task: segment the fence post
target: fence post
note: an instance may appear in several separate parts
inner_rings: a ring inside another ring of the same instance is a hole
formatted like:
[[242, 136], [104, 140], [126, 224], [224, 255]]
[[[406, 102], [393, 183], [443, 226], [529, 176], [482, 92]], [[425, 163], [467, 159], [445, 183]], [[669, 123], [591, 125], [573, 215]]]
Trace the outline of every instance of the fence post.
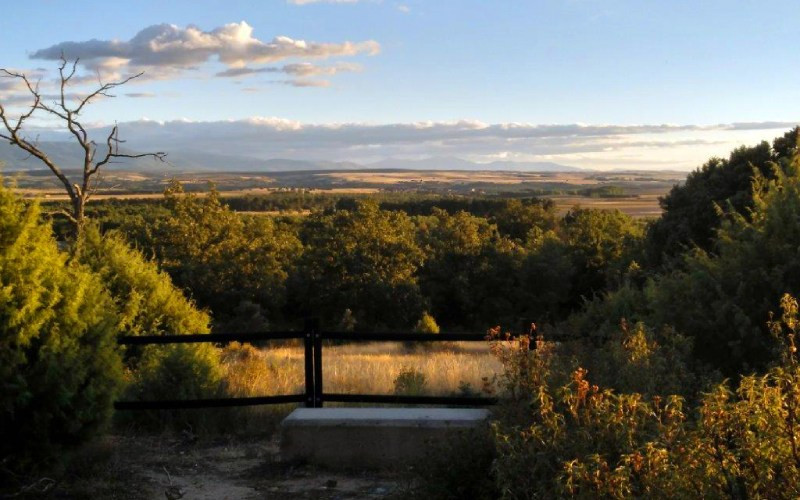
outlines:
[[[538, 336], [536, 323], [531, 321], [532, 322], [527, 323], [527, 327], [529, 340], [529, 347], [528, 345], [529, 351], [536, 350], [537, 346], [537, 342]], [[526, 326], [522, 327], [526, 329]]]
[[304, 356], [305, 378], [305, 407], [312, 408], [316, 406], [315, 401], [316, 397], [314, 371], [314, 348], [315, 326], [312, 319], [306, 319], [304, 329]]
[[322, 339], [318, 328], [313, 329], [314, 350], [314, 407], [319, 408], [323, 407], [323, 383], [322, 360]]

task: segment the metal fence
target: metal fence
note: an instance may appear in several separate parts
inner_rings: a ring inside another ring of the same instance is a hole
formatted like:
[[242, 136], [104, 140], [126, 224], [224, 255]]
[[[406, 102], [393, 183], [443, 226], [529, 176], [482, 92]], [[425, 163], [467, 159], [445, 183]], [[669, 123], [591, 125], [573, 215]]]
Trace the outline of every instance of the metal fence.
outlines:
[[303, 393], [267, 396], [180, 400], [136, 401], [116, 401], [113, 407], [118, 410], [153, 410], [211, 408], [296, 403], [303, 403], [307, 407], [321, 408], [325, 402], [388, 404], [468, 406], [486, 406], [496, 404], [498, 399], [492, 397], [442, 396], [423, 396], [327, 393], [323, 391], [323, 341], [328, 340], [356, 342], [377, 341], [398, 342], [486, 342], [486, 334], [464, 333], [453, 333], [431, 334], [422, 333], [332, 332], [320, 331], [313, 326], [307, 326], [303, 332], [292, 331], [252, 333], [133, 336], [122, 336], [118, 338], [119, 345], [157, 345], [187, 343], [208, 343], [223, 344], [233, 342], [244, 342], [248, 343], [281, 340], [302, 339], [304, 344], [305, 389]]

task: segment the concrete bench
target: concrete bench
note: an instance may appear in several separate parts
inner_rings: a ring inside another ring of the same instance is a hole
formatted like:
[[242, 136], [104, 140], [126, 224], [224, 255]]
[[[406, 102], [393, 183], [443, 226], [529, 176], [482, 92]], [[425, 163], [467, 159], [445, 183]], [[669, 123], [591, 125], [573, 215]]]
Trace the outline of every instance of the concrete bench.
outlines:
[[281, 423], [281, 456], [284, 461], [300, 461], [335, 468], [379, 468], [394, 467], [423, 459], [428, 448], [434, 442], [447, 439], [454, 432], [477, 428], [485, 424], [489, 416], [489, 411], [484, 409], [420, 408], [298, 408]]

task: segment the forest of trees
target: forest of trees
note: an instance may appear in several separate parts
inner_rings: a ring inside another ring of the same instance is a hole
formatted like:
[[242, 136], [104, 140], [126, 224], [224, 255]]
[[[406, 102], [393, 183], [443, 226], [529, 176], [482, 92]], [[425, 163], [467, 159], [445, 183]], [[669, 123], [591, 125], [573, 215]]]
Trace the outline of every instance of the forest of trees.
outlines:
[[484, 198], [428, 198], [379, 202], [368, 198], [340, 198], [321, 204], [308, 216], [278, 216], [242, 215], [231, 209], [242, 201], [222, 199], [213, 188], [204, 196], [186, 192], [175, 182], [167, 190], [162, 203], [100, 202], [89, 211], [104, 230], [113, 230], [154, 260], [200, 307], [212, 311], [215, 330], [221, 332], [245, 329], [298, 327], [306, 317], [317, 316], [325, 328], [337, 329], [346, 314], [355, 330], [408, 329], [427, 311], [447, 331], [483, 331], [498, 324], [516, 328], [527, 321], [556, 322], [581, 306], [583, 300], [619, 281], [642, 249], [645, 224], [620, 212], [577, 208], [560, 217], [549, 200]]
[[[535, 498], [563, 495], [624, 497], [669, 492], [679, 495], [796, 497], [799, 493], [800, 377], [794, 346], [800, 288], [800, 131], [795, 128], [773, 142], [735, 149], [728, 158], [712, 158], [662, 199], [663, 216], [653, 221], [636, 220], [620, 212], [577, 207], [560, 216], [548, 200], [427, 197], [399, 201], [316, 197], [281, 207], [312, 209], [309, 215], [261, 216], [236, 213], [261, 202], [256, 199], [225, 202], [212, 187], [205, 197], [186, 192], [173, 182], [159, 202], [105, 202], [87, 206], [89, 221], [76, 242], [59, 226], [38, 204], [22, 200], [9, 188], [0, 189], [0, 435], [0, 460], [5, 471], [22, 474], [45, 467], [109, 421], [112, 400], [122, 391], [136, 397], [161, 398], [201, 397], [222, 392], [217, 349], [209, 345], [120, 351], [115, 344], [116, 335], [261, 331], [301, 327], [307, 317], [318, 317], [324, 328], [359, 331], [410, 330], [421, 321], [434, 322], [444, 331], [516, 331], [535, 321], [544, 341], [540, 349], [496, 350], [506, 369], [499, 382], [513, 396], [498, 413], [488, 496]], [[588, 342], [544, 344], [562, 333]]]

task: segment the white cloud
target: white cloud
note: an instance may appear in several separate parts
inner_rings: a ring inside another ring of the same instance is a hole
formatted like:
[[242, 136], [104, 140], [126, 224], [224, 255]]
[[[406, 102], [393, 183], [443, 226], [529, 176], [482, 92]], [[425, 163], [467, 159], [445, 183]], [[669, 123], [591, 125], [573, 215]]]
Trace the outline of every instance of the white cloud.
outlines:
[[326, 80], [321, 80], [305, 79], [297, 79], [283, 80], [272, 82], [271, 83], [283, 84], [295, 87], [306, 88], [322, 88], [330, 86], [330, 81]]
[[353, 63], [340, 63], [329, 66], [316, 66], [310, 63], [297, 63], [283, 66], [282, 71], [289, 74], [304, 77], [322, 75], [333, 75], [344, 72], [360, 72], [363, 68], [361, 65]]
[[324, 75], [333, 75], [344, 72], [357, 72], [363, 69], [361, 65], [353, 63], [338, 63], [334, 65], [321, 66], [306, 62], [301, 63], [288, 64], [281, 67], [263, 67], [259, 68], [245, 67], [229, 68], [215, 74], [219, 77], [225, 77], [236, 78], [252, 76], [259, 74], [270, 73], [284, 73], [295, 76], [306, 77]]
[[[4, 72], [0, 72], [0, 102], [5, 102], [5, 100], [14, 97], [19, 97], [30, 96], [30, 92], [22, 79], [12, 76]], [[50, 87], [49, 82], [43, 80], [46, 74], [45, 70], [39, 68], [28, 70], [17, 68], [3, 68], [13, 74], [25, 74], [32, 86], [41, 90], [45, 90]]]
[[[23, 79], [0, 72], [0, 103], [11, 109], [26, 110], [34, 103], [34, 98]], [[44, 102], [54, 102], [60, 100], [59, 88], [53, 81], [46, 78], [46, 71], [40, 68], [29, 70], [14, 68], [6, 68], [11, 74], [22, 74], [26, 76], [33, 89], [38, 92]], [[72, 101], [83, 99], [87, 95], [84, 93], [66, 91], [64, 96], [67, 100]], [[98, 100], [106, 97], [97, 95]]]
[[238, 78], [251, 76], [264, 73], [272, 73], [279, 72], [281, 68], [269, 67], [260, 68], [242, 67], [236, 68], [229, 68], [216, 74], [215, 76], [230, 78]]
[[69, 59], [80, 58], [80, 64], [92, 73], [98, 73], [107, 78], [145, 70], [149, 78], [172, 78], [186, 71], [194, 70], [211, 61], [217, 60], [231, 69], [241, 69], [253, 64], [267, 64], [291, 58], [316, 59], [362, 55], [375, 55], [380, 52], [380, 44], [372, 40], [356, 42], [324, 43], [295, 39], [285, 36], [278, 36], [266, 42], [253, 36], [253, 27], [243, 21], [239, 23], [230, 23], [209, 31], [190, 25], [184, 28], [171, 24], [152, 25], [142, 30], [129, 40], [111, 40], [67, 41], [34, 52], [30, 57], [34, 59], [57, 60], [63, 55]]

